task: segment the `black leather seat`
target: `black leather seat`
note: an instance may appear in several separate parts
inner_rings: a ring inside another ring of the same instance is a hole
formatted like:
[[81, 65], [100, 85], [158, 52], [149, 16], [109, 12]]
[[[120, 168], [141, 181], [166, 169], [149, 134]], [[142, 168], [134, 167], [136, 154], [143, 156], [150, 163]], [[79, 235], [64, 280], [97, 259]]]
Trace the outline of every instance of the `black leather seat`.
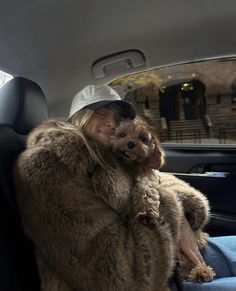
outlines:
[[12, 173], [13, 167], [17, 157], [25, 148], [26, 137], [32, 129], [48, 117], [46, 99], [40, 87], [36, 83], [20, 77], [16, 77], [3, 86], [0, 90], [0, 290], [9, 291], [28, 290], [33, 291], [40, 290], [39, 280], [33, 252], [33, 246], [31, 241], [25, 237], [21, 225], [15, 197]]

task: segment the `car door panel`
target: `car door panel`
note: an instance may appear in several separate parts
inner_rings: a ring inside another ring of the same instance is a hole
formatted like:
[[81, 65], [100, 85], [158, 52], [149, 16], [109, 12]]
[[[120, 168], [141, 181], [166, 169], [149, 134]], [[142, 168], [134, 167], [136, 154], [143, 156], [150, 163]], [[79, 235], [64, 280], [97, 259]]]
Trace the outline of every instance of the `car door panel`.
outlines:
[[236, 150], [232, 149], [218, 148], [205, 150], [194, 147], [188, 147], [187, 149], [174, 147], [170, 149], [169, 146], [165, 148], [166, 158], [166, 163], [162, 170], [163, 171], [172, 173], [179, 178], [185, 181], [205, 194], [209, 200], [211, 211], [211, 216], [210, 221], [206, 229], [212, 235], [227, 235], [236, 234], [236, 171]]

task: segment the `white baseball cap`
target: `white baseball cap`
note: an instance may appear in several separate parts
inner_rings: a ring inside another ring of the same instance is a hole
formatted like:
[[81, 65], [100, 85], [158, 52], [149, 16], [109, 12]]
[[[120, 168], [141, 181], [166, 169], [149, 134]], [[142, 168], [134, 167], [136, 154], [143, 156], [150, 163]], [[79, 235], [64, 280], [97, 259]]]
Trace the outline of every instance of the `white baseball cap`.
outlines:
[[115, 102], [121, 107], [122, 111], [122, 115], [123, 117], [132, 119], [135, 118], [136, 113], [131, 103], [127, 102], [129, 101], [122, 100], [118, 93], [114, 89], [107, 85], [88, 85], [76, 94], [73, 99], [72, 102], [69, 114], [69, 118], [78, 111], [84, 108], [88, 108], [93, 110], [107, 105], [113, 102]]

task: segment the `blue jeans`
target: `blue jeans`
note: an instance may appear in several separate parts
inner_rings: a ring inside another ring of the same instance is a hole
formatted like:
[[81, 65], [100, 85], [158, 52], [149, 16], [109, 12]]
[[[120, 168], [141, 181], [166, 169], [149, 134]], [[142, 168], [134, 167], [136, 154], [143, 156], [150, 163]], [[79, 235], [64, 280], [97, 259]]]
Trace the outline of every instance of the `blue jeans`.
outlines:
[[[187, 282], [183, 283], [184, 290], [189, 291], [216, 291], [214, 290], [221, 291], [236, 291], [236, 236], [225, 236], [223, 237], [213, 237], [208, 239], [208, 245], [205, 250], [203, 254], [206, 264], [212, 266], [216, 273], [216, 276], [214, 280], [210, 282], [206, 283], [191, 283]], [[171, 288], [173, 291], [177, 290], [176, 285], [172, 283]]]

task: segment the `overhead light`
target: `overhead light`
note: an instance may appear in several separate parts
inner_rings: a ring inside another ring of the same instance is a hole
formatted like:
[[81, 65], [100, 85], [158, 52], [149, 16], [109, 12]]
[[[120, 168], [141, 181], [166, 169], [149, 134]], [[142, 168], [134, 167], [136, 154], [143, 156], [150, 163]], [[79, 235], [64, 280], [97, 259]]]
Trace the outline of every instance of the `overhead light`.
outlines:
[[194, 89], [194, 86], [190, 83], [183, 83], [181, 86], [181, 90], [184, 91], [190, 91]]
[[161, 88], [160, 86], [160, 90], [163, 94], [165, 92], [166, 86], [162, 86]]

